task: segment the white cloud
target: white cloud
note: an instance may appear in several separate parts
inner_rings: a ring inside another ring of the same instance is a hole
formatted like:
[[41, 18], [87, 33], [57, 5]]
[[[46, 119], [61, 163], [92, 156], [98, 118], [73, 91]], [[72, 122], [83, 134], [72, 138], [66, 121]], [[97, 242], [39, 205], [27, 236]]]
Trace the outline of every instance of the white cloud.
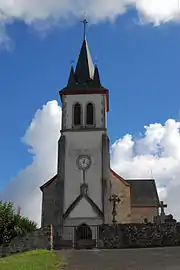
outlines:
[[[180, 210], [178, 206], [180, 203], [180, 182], [179, 178], [180, 174], [180, 123], [169, 118], [164, 125], [158, 124], [152, 124], [145, 127], [145, 132], [141, 138], [135, 139], [130, 135], [126, 135], [112, 145], [111, 152], [111, 160], [112, 168], [116, 170], [120, 175], [126, 178], [150, 178], [153, 176], [156, 180], [160, 197], [166, 201], [168, 205], [168, 211], [173, 213], [174, 216], [180, 220]], [[33, 155], [33, 162], [28, 167], [21, 171], [17, 177], [12, 181], [0, 195], [0, 199], [8, 200], [12, 200], [16, 206], [21, 205], [23, 214], [33, 220], [40, 223], [41, 203], [41, 192], [39, 188], [43, 183], [56, 173], [57, 163], [57, 144], [60, 134], [61, 110], [56, 101], [50, 101], [42, 109], [37, 112], [22, 141], [30, 147], [30, 151]]]
[[13, 47], [12, 48], [13, 43], [9, 36], [7, 34], [5, 28], [5, 27], [0, 21], [0, 50], [4, 50], [2, 49], [8, 50], [8, 51], [12, 49]]
[[180, 7], [179, 0], [114, 0], [110, 1], [106, 0], [76, 0], [78, 1], [70, 0], [15, 0], [0, 0], [0, 5], [1, 15], [0, 15], [3, 20], [20, 19], [28, 23], [38, 20], [45, 20], [49, 18], [67, 18], [68, 15], [73, 15], [77, 17], [81, 16], [84, 11], [93, 20], [100, 20], [111, 19], [127, 11], [128, 7], [135, 7], [140, 14], [146, 19], [153, 22], [165, 22], [169, 20], [175, 20], [179, 17], [180, 13]]
[[180, 193], [180, 165], [179, 167], [180, 159], [180, 122], [170, 119], [169, 118], [164, 125], [158, 124], [152, 124], [148, 126], [145, 126], [145, 135], [141, 138], [133, 139], [131, 135], [126, 135], [121, 139], [117, 141], [113, 144], [111, 156], [112, 166], [119, 174], [125, 178], [155, 178], [156, 180], [160, 197], [168, 203], [168, 210], [174, 214], [176, 218], [180, 219], [180, 211], [177, 206], [180, 201], [178, 190]]
[[150, 22], [156, 25], [170, 21], [180, 21], [180, 0], [108, 0], [36, 0], [0, 0], [0, 24], [4, 24], [12, 22], [15, 20], [20, 20], [28, 24], [36, 24], [43, 21], [45, 23], [44, 26], [49, 28], [49, 24], [54, 24], [54, 22], [61, 22], [61, 20], [69, 20], [73, 18], [73, 17], [80, 18], [85, 11], [88, 17], [92, 22], [96, 22], [106, 20], [112, 20], [116, 19], [119, 15], [123, 14], [127, 11], [130, 6], [136, 9], [142, 21]]
[[61, 109], [58, 105], [57, 101], [51, 101], [46, 104], [41, 110], [38, 110], [35, 116], [27, 130], [23, 138], [23, 142], [29, 146], [29, 152], [33, 154], [33, 161], [30, 165], [20, 172], [14, 180], [4, 189], [0, 195], [0, 199], [13, 201], [16, 207], [20, 205], [22, 208], [22, 214], [26, 216], [40, 224], [41, 200], [41, 192], [39, 188], [42, 185], [55, 174], [57, 166], [57, 145], [60, 135], [61, 113]]

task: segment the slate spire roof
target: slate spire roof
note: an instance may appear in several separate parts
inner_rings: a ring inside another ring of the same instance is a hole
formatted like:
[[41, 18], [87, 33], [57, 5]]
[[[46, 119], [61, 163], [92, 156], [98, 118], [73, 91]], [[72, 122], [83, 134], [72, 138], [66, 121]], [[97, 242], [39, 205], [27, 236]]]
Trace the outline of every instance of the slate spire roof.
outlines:
[[97, 65], [95, 66], [94, 75], [94, 81], [96, 85], [101, 85], [99, 71]]
[[85, 38], [82, 45], [78, 60], [75, 72], [78, 83], [81, 84], [87, 83], [94, 79], [94, 67], [91, 55], [89, 49], [86, 37]]
[[76, 85], [75, 74], [75, 73], [73, 65], [72, 64], [71, 69], [68, 81], [68, 87], [70, 87], [74, 85], [75, 83]]
[[75, 89], [94, 88], [103, 88], [100, 82], [100, 78], [98, 68], [97, 66], [94, 66], [93, 62], [89, 48], [86, 36], [86, 32], [84, 30], [84, 36], [83, 41], [75, 70], [73, 66], [72, 65], [70, 71], [69, 80], [66, 88], [69, 89]]

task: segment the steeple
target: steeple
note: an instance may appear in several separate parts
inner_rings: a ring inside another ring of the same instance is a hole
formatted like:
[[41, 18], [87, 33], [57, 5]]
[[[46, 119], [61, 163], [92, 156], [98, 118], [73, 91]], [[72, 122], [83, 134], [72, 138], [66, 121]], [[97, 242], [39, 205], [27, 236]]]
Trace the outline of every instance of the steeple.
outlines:
[[90, 52], [89, 50], [87, 41], [86, 36], [86, 27], [87, 23], [88, 23], [86, 19], [85, 19], [82, 21], [84, 25], [84, 38], [80, 53], [75, 71], [76, 77], [78, 84], [82, 85], [86, 85], [90, 83], [93, 80], [94, 76], [94, 67]]
[[90, 53], [86, 36], [86, 30], [88, 22], [85, 18], [82, 22], [84, 26], [83, 38], [83, 42], [81, 48], [77, 63], [75, 70], [73, 66], [72, 65], [71, 69], [68, 82], [66, 89], [72, 89], [77, 90], [77, 89], [81, 90], [86, 89], [100, 89], [98, 88], [104, 89], [100, 82], [99, 72], [97, 66], [94, 67], [93, 61]]

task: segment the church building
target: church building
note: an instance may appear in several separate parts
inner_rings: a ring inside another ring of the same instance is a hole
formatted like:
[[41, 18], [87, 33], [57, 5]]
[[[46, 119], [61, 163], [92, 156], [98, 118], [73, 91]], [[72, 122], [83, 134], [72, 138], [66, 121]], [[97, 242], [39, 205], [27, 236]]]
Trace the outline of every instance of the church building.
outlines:
[[[64, 228], [70, 226], [80, 226], [85, 223], [88, 227], [103, 224], [111, 224], [113, 219], [113, 213], [117, 223], [143, 223], [144, 221], [153, 222], [153, 218], [158, 215], [160, 203], [155, 182], [153, 179], [125, 179], [110, 168], [110, 149], [107, 125], [106, 124], [107, 114], [109, 111], [109, 91], [101, 83], [98, 67], [94, 66], [89, 49], [85, 33], [76, 68], [72, 66], [70, 72], [69, 79], [66, 87], [59, 92], [62, 104], [62, 126], [60, 138], [58, 144], [58, 155], [57, 174], [40, 188], [42, 192], [42, 226], [52, 224], [57, 234], [64, 235]], [[113, 200], [113, 195], [116, 195], [117, 201]]]

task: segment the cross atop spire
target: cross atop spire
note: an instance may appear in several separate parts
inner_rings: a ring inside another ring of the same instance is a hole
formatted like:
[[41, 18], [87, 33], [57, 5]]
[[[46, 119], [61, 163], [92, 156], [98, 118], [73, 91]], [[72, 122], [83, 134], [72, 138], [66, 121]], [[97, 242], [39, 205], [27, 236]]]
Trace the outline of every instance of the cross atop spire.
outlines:
[[80, 52], [77, 63], [77, 64], [74, 70], [73, 63], [71, 63], [71, 69], [67, 86], [71, 88], [75, 88], [79, 87], [81, 88], [88, 87], [95, 88], [102, 87], [101, 85], [98, 68], [96, 64], [95, 68], [94, 66], [91, 55], [89, 49], [87, 40], [86, 35], [86, 30], [88, 22], [86, 18], [84, 15], [84, 19], [80, 22], [83, 23], [84, 29], [84, 37]]
[[80, 21], [83, 23], [84, 27], [84, 41], [86, 38], [86, 31], [88, 22], [85, 16], [84, 15], [84, 20]]

